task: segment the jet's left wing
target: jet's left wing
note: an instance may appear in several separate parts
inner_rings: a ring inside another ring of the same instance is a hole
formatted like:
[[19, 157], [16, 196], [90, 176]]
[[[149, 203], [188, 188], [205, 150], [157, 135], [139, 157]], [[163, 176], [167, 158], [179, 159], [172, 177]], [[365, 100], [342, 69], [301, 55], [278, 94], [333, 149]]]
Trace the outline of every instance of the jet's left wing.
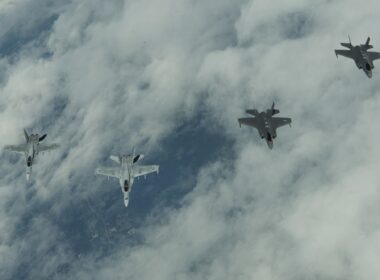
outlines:
[[44, 152], [52, 150], [59, 148], [59, 145], [57, 144], [53, 144], [49, 145], [39, 145], [39, 152]]
[[121, 176], [120, 167], [101, 167], [96, 169], [95, 174], [100, 175], [101, 175], [109, 177], [120, 178]]
[[239, 118], [238, 121], [241, 128], [242, 123], [244, 125], [245, 125], [254, 127], [258, 129], [259, 129], [258, 122], [257, 124], [257, 119], [255, 118]]
[[157, 165], [150, 165], [142, 166], [138, 165], [133, 167], [133, 173], [134, 177], [137, 177], [146, 175], [153, 172], [159, 172], [159, 166]]
[[291, 123], [291, 118], [283, 118], [277, 117], [279, 118], [275, 117], [277, 118], [272, 118], [272, 124], [274, 129], [277, 129], [278, 128], [286, 125], [290, 125]]
[[376, 52], [367, 52], [367, 53], [369, 57], [372, 61], [375, 60], [380, 59], [380, 53]]
[[20, 145], [9, 145], [4, 147], [4, 151], [5, 150], [18, 153], [23, 154], [26, 152], [26, 145], [24, 144]]
[[335, 52], [336, 56], [340, 55], [348, 58], [354, 59], [353, 55], [351, 50], [335, 50]]

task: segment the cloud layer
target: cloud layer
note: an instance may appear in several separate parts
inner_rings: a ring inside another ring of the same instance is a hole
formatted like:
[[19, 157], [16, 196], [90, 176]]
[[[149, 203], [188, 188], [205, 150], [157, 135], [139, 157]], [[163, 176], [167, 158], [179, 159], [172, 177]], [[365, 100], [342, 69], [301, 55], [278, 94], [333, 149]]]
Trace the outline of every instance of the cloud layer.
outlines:
[[[0, 5], [2, 15], [0, 73], [1, 145], [22, 142], [22, 128], [48, 133], [48, 141], [59, 141], [63, 147], [58, 151], [41, 157], [34, 171], [32, 184], [25, 184], [23, 159], [3, 153], [1, 164], [0, 211], [0, 278], [131, 279], [375, 279], [380, 272], [376, 261], [379, 257], [379, 176], [377, 171], [380, 161], [377, 126], [380, 82], [375, 68], [373, 80], [369, 80], [348, 60], [335, 58], [333, 51], [350, 34], [354, 43], [362, 43], [370, 34], [374, 45], [380, 47], [376, 1], [371, 0], [364, 6], [354, 1], [271, 1], [203, 1], [144, 0], [136, 1], [42, 1], [8, 1]], [[156, 162], [171, 169], [144, 182], [137, 182], [129, 209], [124, 209], [116, 182], [93, 177], [95, 166], [111, 163], [106, 160], [110, 154], [127, 153], [134, 147], [147, 155], [146, 161]], [[236, 121], [249, 106], [265, 110], [275, 100], [283, 116], [293, 117], [293, 127], [279, 130], [273, 151], [268, 150], [255, 131], [245, 127], [240, 129]]]

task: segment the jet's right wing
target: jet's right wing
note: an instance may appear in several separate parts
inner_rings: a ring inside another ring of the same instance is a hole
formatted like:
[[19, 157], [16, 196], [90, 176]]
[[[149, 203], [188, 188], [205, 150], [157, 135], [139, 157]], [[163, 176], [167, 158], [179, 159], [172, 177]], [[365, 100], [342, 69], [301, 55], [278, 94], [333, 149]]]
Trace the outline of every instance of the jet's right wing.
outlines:
[[242, 123], [244, 125], [245, 125], [254, 127], [258, 129], [258, 125], [257, 120], [256, 118], [239, 118], [238, 121], [241, 128]]
[[56, 149], [60, 147], [58, 144], [52, 144], [50, 145], [39, 145], [39, 152], [44, 152]]
[[21, 144], [23, 145], [9, 145], [4, 147], [4, 151], [5, 150], [18, 153], [23, 154], [26, 152], [26, 148], [27, 148], [25, 144]]
[[372, 61], [375, 60], [380, 59], [380, 53], [376, 52], [367, 52], [367, 53], [369, 57]]
[[99, 167], [101, 168], [97, 168], [95, 172], [96, 175], [102, 175], [104, 176], [118, 178], [118, 180], [121, 176], [121, 171], [120, 167]]
[[291, 118], [283, 118], [279, 117], [275, 117], [271, 119], [273, 126], [274, 129], [276, 129], [282, 126], [286, 125], [290, 125], [291, 123]]
[[133, 173], [134, 177], [144, 176], [150, 173], [155, 172], [159, 173], [159, 166], [157, 165], [147, 165], [143, 166], [139, 165], [137, 165], [133, 167]]
[[348, 58], [354, 59], [353, 55], [351, 50], [335, 50], [335, 52], [336, 56], [340, 55]]

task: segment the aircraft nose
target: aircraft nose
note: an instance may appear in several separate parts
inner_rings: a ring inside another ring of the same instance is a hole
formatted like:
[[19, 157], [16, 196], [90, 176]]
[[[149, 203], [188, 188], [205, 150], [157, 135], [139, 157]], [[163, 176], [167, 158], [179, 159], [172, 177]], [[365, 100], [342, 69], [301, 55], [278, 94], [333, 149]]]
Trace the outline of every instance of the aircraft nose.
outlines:
[[26, 173], [26, 180], [29, 181], [30, 179], [30, 173]]
[[125, 207], [128, 207], [129, 202], [129, 198], [127, 197], [123, 199], [125, 200], [124, 201]]
[[269, 141], [267, 142], [269, 149], [273, 149], [273, 141]]
[[368, 77], [371, 78], [372, 78], [372, 71], [368, 71], [367, 74]]

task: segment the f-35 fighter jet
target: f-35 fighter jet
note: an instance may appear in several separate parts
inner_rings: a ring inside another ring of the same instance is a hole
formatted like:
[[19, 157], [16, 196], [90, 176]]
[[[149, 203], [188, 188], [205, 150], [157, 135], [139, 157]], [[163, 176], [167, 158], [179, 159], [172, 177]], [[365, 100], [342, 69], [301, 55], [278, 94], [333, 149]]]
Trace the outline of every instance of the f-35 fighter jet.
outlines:
[[159, 173], [159, 166], [157, 165], [144, 166], [135, 164], [144, 158], [144, 155], [135, 155], [135, 151], [132, 155], [127, 155], [117, 156], [111, 155], [109, 158], [120, 165], [117, 167], [102, 167], [96, 169], [95, 174], [109, 177], [113, 177], [119, 179], [120, 184], [124, 197], [124, 203], [127, 208], [129, 201], [129, 195], [131, 191], [132, 186], [134, 182], [134, 178], [141, 176], [145, 176], [150, 173], [155, 172]]
[[281, 112], [275, 108], [275, 103], [273, 103], [271, 108], [263, 112], [259, 112], [255, 109], [250, 110], [246, 110], [246, 113], [255, 116], [248, 118], [239, 118], [238, 121], [241, 128], [242, 123], [244, 125], [255, 127], [258, 131], [261, 138], [266, 140], [268, 146], [271, 150], [273, 147], [273, 141], [277, 136], [276, 129], [282, 126], [287, 125], [291, 126], [291, 119], [287, 118], [273, 117], [276, 113], [277, 114]]
[[355, 46], [352, 46], [350, 36], [349, 38], [349, 43], [341, 43], [342, 46], [347, 48], [350, 50], [335, 50], [336, 56], [341, 55], [353, 59], [356, 65], [360, 69], [362, 69], [369, 78], [372, 78], [372, 70], [374, 67], [373, 61], [380, 58], [380, 53], [376, 52], [371, 52], [367, 50], [374, 48], [370, 43], [370, 36], [364, 45], [363, 44]]
[[24, 136], [27, 144], [15, 145], [9, 145], [4, 147], [5, 150], [21, 154], [25, 156], [26, 164], [26, 179], [29, 180], [31, 175], [33, 165], [39, 153], [56, 149], [60, 146], [58, 144], [54, 144], [46, 145], [40, 143], [46, 138], [47, 134], [40, 136], [38, 134], [34, 134], [28, 135], [27, 131], [24, 128]]

